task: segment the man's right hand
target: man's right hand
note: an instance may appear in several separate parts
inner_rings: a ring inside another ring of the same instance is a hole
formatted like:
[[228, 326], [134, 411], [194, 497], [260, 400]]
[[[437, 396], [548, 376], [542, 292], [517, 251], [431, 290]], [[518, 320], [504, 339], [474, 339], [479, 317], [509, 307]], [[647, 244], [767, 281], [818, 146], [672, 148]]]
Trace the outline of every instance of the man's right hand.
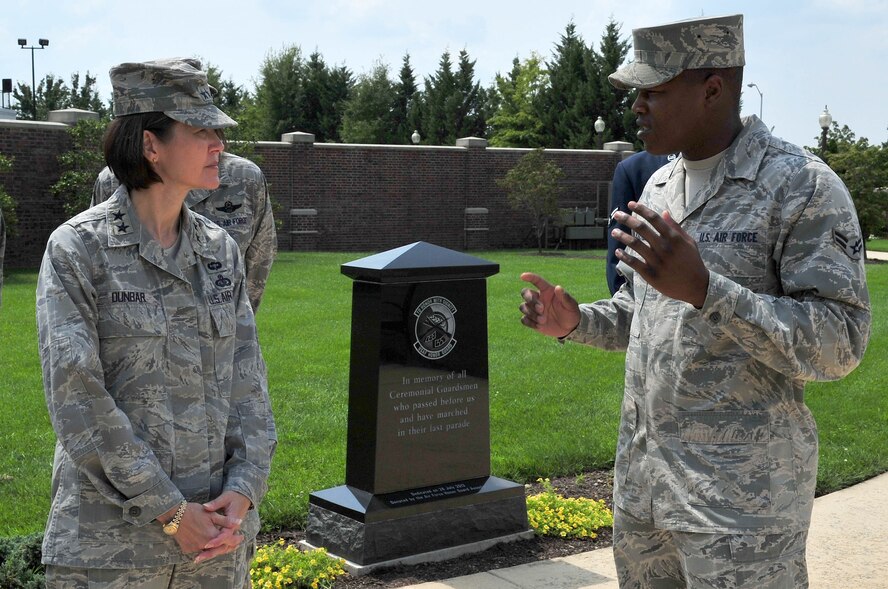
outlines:
[[560, 285], [554, 286], [541, 277], [533, 273], [526, 272], [521, 275], [521, 279], [534, 285], [537, 289], [526, 288], [522, 289], [521, 294], [524, 301], [519, 308], [523, 314], [521, 321], [524, 325], [549, 336], [558, 337], [564, 337], [573, 331], [579, 323], [580, 319], [579, 305]]

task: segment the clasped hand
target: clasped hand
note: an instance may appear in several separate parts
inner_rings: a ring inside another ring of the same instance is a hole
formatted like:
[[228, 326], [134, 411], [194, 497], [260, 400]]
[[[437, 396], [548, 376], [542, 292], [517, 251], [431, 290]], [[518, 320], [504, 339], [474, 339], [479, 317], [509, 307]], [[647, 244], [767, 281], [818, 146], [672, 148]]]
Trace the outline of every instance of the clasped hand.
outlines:
[[197, 553], [193, 562], [201, 562], [232, 551], [243, 541], [244, 537], [240, 531], [241, 524], [251, 504], [248, 498], [234, 491], [225, 491], [219, 497], [205, 504], [189, 503], [184, 514], [177, 533], [174, 537], [183, 553], [189, 554]]

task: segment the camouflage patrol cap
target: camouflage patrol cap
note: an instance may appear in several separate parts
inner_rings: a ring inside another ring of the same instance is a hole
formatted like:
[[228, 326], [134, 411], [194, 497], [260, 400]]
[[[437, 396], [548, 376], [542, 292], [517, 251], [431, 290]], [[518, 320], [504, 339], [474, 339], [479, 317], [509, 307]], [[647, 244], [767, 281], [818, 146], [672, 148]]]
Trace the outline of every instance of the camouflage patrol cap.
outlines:
[[690, 19], [653, 27], [633, 29], [634, 61], [623, 66], [608, 77], [611, 84], [620, 89], [636, 88], [649, 89], [669, 81], [686, 69], [727, 68], [745, 66], [743, 38], [743, 14], [726, 16]]
[[206, 72], [201, 71], [199, 60], [187, 58], [175, 58], [136, 63], [124, 63], [111, 68], [110, 73], [113, 92], [114, 116], [122, 116], [148, 112], [162, 112], [173, 119], [191, 126], [205, 128], [223, 128], [237, 126], [236, 122], [216, 107], [212, 102], [213, 90], [208, 84]]

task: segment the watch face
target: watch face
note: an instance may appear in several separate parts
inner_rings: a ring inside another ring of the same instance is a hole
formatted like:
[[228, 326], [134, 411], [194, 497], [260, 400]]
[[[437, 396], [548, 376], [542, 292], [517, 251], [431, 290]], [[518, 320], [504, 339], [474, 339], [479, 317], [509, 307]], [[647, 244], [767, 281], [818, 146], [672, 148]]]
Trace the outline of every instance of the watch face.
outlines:
[[177, 531], [178, 529], [178, 525], [173, 523], [169, 523], [163, 526], [163, 530], [166, 534], [170, 535], [174, 535]]

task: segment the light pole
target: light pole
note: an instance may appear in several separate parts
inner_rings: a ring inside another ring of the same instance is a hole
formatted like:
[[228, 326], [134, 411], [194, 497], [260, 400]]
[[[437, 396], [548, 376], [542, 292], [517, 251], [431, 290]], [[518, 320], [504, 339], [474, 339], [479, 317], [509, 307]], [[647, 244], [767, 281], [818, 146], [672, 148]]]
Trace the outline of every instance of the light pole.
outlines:
[[831, 115], [828, 111], [828, 109], [826, 105], [823, 112], [819, 116], [819, 124], [822, 130], [821, 139], [821, 158], [826, 162], [827, 142], [827, 136], [828, 130], [831, 125], [833, 120]]
[[37, 118], [36, 87], [34, 52], [35, 49], [45, 49], [49, 44], [49, 40], [42, 38], [38, 39], [39, 46], [27, 46], [27, 39], [23, 38], [19, 38], [17, 41], [21, 49], [31, 49], [32, 75], [32, 87], [31, 85], [32, 97], [33, 117], [36, 122]]
[[759, 118], [762, 119], [763, 105], [763, 94], [758, 86], [754, 83], [750, 83], [746, 85], [751, 88], [753, 88], [754, 87], [759, 94], [760, 96], [760, 113]]
[[414, 131], [411, 136], [411, 140], [414, 145], [418, 145], [420, 143], [421, 137], [418, 131], [419, 130], [414, 130]]
[[594, 123], [594, 129], [597, 135], [598, 143], [598, 149], [602, 149], [602, 134], [605, 128], [606, 124], [602, 117], [598, 116], [596, 121]]

